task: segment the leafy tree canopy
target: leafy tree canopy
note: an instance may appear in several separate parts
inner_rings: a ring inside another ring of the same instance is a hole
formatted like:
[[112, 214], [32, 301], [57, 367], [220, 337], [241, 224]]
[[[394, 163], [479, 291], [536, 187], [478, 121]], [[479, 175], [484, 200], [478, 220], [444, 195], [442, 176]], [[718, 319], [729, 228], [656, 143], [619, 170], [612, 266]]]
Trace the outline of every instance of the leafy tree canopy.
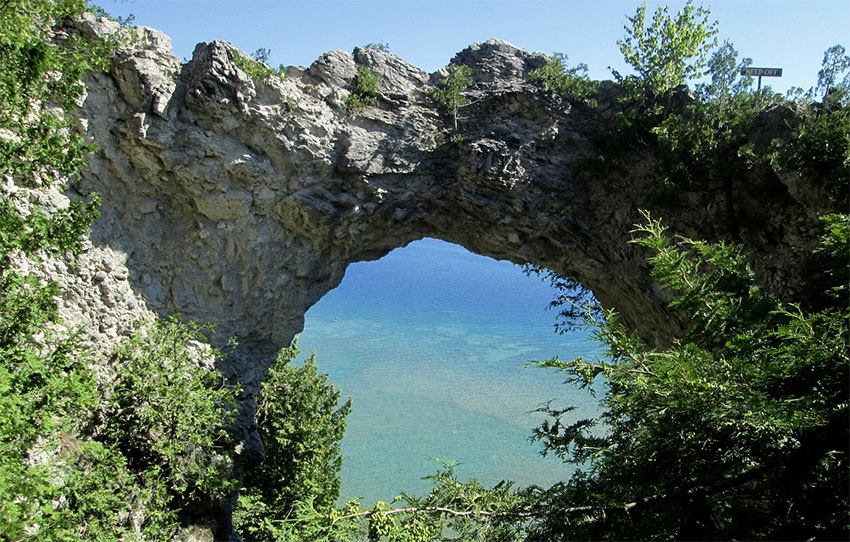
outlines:
[[[692, 79], [701, 76], [707, 64], [710, 51], [716, 43], [717, 23], [709, 20], [709, 9], [696, 7], [689, 0], [683, 10], [670, 17], [668, 7], [659, 7], [653, 15], [651, 23], [647, 24], [645, 3], [637, 9], [634, 16], [629, 17], [630, 25], [625, 26], [626, 37], [618, 41], [618, 45], [627, 63], [634, 69], [646, 92], [661, 94]], [[614, 70], [614, 77], [619, 80], [627, 79]]]
[[469, 103], [468, 97], [462, 93], [473, 84], [472, 71], [469, 66], [452, 64], [447, 68], [448, 74], [439, 87], [428, 88], [428, 94], [450, 114], [452, 119], [454, 133], [457, 134], [458, 130], [459, 109]]

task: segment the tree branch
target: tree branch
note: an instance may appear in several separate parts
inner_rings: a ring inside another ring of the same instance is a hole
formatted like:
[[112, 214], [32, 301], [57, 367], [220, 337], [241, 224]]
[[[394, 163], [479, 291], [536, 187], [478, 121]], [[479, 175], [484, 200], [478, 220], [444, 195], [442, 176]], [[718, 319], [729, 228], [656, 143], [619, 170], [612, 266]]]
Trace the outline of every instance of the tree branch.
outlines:
[[[460, 511], [454, 510], [444, 507], [408, 507], [381, 511], [380, 513], [386, 516], [394, 515], [404, 513], [414, 514], [421, 513], [440, 513], [447, 514], [453, 517], [484, 516], [482, 517], [514, 517], [521, 518], [538, 516], [542, 512], [534, 510], [529, 510], [517, 512], [495, 512], [483, 510], [476, 510]], [[333, 522], [361, 517], [366, 517], [374, 515], [377, 511], [371, 510], [359, 512], [338, 517]]]

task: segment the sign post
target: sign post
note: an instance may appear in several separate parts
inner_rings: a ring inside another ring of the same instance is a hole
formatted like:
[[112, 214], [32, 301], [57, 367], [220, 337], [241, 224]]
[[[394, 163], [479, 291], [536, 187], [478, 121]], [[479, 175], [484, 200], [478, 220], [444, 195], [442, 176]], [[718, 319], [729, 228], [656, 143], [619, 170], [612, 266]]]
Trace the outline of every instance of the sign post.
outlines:
[[757, 90], [761, 90], [762, 76], [775, 77], [781, 77], [783, 69], [781, 68], [746, 67], [741, 70], [740, 75], [747, 76], [758, 76], [758, 85]]

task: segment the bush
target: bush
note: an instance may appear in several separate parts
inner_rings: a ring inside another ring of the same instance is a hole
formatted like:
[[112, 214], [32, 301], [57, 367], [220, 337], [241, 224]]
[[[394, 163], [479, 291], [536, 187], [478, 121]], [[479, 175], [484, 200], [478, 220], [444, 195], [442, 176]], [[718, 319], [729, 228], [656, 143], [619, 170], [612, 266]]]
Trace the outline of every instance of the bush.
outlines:
[[354, 86], [344, 101], [345, 108], [350, 111], [356, 110], [363, 111], [366, 106], [374, 106], [377, 102], [378, 85], [383, 75], [374, 72], [369, 68], [365, 66], [360, 66], [356, 72]]
[[531, 71], [527, 77], [528, 81], [539, 84], [548, 92], [553, 92], [563, 95], [568, 98], [580, 101], [584, 101], [594, 107], [596, 101], [591, 98], [597, 91], [598, 84], [589, 80], [587, 73], [587, 65], [583, 63], [573, 67], [566, 67], [567, 56], [561, 53], [554, 53], [545, 66]]
[[263, 48], [258, 49], [254, 54], [254, 58], [248, 57], [240, 51], [230, 46], [230, 50], [234, 63], [251, 78], [256, 81], [266, 81], [271, 77], [275, 77], [282, 81], [285, 79], [285, 70], [282, 64], [276, 70], [267, 65], [268, 58], [270, 54], [270, 50]]
[[105, 426], [99, 440], [115, 444], [126, 459], [131, 470], [139, 474], [145, 485], [154, 484], [157, 491], [165, 492], [176, 511], [197, 498], [224, 497], [234, 486], [230, 451], [233, 445], [225, 429], [235, 416], [237, 387], [227, 383], [213, 365], [222, 356], [218, 351], [198, 349], [205, 339], [201, 332], [203, 328], [194, 323], [182, 324], [174, 318], [143, 324], [112, 358], [110, 365], [119, 369], [117, 379], [109, 391], [104, 414]]

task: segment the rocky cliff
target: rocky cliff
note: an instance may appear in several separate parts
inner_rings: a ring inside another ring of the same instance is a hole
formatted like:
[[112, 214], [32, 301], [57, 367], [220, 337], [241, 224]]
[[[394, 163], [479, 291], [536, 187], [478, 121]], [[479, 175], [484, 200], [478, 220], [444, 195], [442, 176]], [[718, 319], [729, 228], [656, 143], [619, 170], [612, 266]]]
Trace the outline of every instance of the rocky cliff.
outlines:
[[[459, 244], [476, 253], [521, 264], [534, 263], [579, 280], [607, 306], [616, 308], [650, 340], [664, 342], [675, 325], [665, 308], [666, 297], [649, 278], [643, 254], [627, 242], [640, 208], [651, 208], [682, 234], [713, 239], [729, 237], [713, 205], [693, 197], [662, 207], [645, 190], [657, 159], [651, 148], [626, 149], [618, 158], [621, 164], [603, 173], [585, 165], [599, 154], [612, 129], [620, 87], [603, 81], [594, 104], [567, 101], [525, 81], [528, 73], [548, 60], [497, 40], [471, 45], [451, 61], [471, 66], [474, 80], [458, 126], [464, 142], [439, 144], [451, 121], [425, 91], [445, 78], [445, 72], [428, 74], [387, 52], [369, 49], [328, 52], [307, 68], [288, 67], [284, 77], [251, 77], [236, 65], [234, 48], [225, 42], [200, 43], [186, 64], [171, 54], [169, 38], [158, 31], [140, 27], [140, 40], [116, 55], [110, 72], [91, 75], [80, 113], [79, 129], [99, 146], [88, 167], [65, 195], [72, 198], [100, 192], [103, 208], [78, 269], [56, 261], [46, 268], [64, 284], [63, 310], [67, 320], [88, 326], [91, 340], [105, 350], [129, 330], [131, 321], [150, 312], [216, 323], [220, 338], [235, 336], [241, 344], [223, 369], [245, 386], [241, 452], [250, 461], [262, 454], [252, 426], [253, 394], [275, 352], [301, 330], [305, 311], [339, 283], [349, 263], [377, 258], [426, 235]], [[817, 215], [823, 210], [798, 173], [759, 171], [770, 189], [757, 201], [738, 198], [739, 212], [748, 218], [739, 233], [769, 285], [787, 294], [799, 283], [798, 256], [813, 243]], [[343, 107], [360, 65], [382, 75], [376, 104], [357, 112]], [[77, 24], [82, 32], [102, 33], [113, 23], [92, 19]], [[782, 116], [765, 117], [762, 131], [781, 133]]]

